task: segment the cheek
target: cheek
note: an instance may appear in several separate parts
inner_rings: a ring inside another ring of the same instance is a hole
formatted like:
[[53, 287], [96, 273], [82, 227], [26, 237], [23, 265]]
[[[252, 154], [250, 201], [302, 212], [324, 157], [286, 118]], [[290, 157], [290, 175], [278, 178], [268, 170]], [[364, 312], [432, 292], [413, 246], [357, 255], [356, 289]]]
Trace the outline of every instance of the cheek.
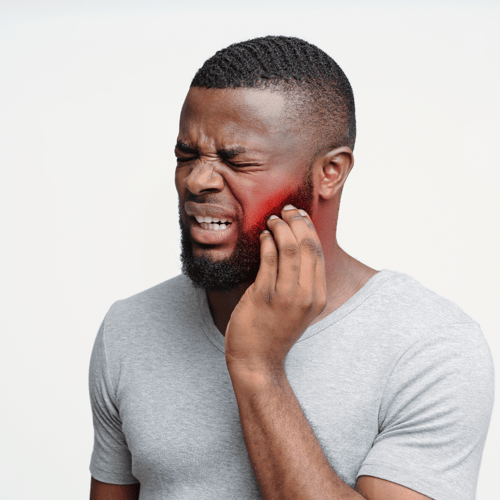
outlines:
[[274, 190], [266, 195], [268, 196], [262, 196], [262, 192], [260, 196], [250, 197], [246, 205], [244, 216], [244, 231], [261, 232], [267, 227], [266, 223], [269, 216], [273, 215], [281, 216], [281, 211], [284, 205], [288, 203], [296, 190], [290, 188], [281, 190]]

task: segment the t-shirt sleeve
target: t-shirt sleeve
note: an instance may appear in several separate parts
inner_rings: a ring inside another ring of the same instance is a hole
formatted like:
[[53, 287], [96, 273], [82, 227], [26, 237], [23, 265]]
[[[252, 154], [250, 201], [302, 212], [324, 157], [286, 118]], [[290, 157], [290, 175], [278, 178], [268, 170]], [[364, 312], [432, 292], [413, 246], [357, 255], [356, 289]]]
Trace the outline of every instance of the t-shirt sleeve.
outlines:
[[140, 482], [132, 475], [132, 458], [122, 428], [120, 417], [115, 398], [115, 394], [109, 372], [105, 341], [105, 320], [104, 320], [97, 335], [91, 356], [89, 372], [89, 389], [93, 420], [94, 432], [94, 443], [90, 466], [91, 476], [102, 482], [114, 484], [131, 484]]
[[473, 323], [452, 326], [442, 331], [426, 336], [401, 354], [389, 378], [382, 397], [379, 418], [379, 432], [357, 475], [373, 476], [400, 484], [436, 500], [473, 500], [475, 496], [480, 464], [492, 412], [494, 385], [493, 361], [488, 346], [478, 325]]

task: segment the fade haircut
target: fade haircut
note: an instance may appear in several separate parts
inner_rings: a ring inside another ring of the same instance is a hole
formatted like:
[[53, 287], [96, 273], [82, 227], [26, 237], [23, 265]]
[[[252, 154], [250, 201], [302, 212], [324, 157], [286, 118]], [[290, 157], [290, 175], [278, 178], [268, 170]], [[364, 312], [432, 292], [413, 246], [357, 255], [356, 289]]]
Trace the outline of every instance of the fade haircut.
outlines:
[[305, 125], [310, 133], [309, 144], [314, 150], [310, 152], [315, 156], [341, 146], [347, 146], [354, 150], [356, 127], [354, 97], [350, 83], [342, 70], [332, 58], [316, 46], [298, 38], [281, 36], [267, 36], [233, 44], [217, 52], [202, 65], [192, 81], [191, 87], [201, 87], [211, 89], [245, 88], [268, 89], [282, 91], [292, 106], [287, 106], [289, 116]]

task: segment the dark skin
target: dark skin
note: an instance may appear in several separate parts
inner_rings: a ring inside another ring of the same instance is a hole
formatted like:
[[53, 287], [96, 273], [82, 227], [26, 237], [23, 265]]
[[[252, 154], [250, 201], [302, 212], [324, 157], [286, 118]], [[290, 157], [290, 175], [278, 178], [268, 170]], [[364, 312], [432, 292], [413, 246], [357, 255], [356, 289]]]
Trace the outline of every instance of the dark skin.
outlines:
[[[360, 477], [354, 490], [343, 482], [331, 467], [288, 382], [284, 367], [287, 354], [306, 328], [328, 315], [349, 299], [377, 272], [353, 258], [341, 249], [336, 240], [336, 224], [342, 188], [354, 163], [352, 150], [344, 146], [317, 155], [313, 164], [314, 199], [310, 214], [289, 205], [267, 221], [267, 231], [260, 234], [261, 262], [255, 283], [247, 283], [228, 293], [210, 292], [208, 298], [214, 322], [225, 338], [227, 364], [239, 408], [240, 418], [248, 453], [263, 497], [267, 499], [357, 499], [384, 500], [397, 499], [418, 500], [429, 498], [400, 485], [370, 476]], [[192, 227], [198, 224], [182, 210], [186, 200], [222, 207], [230, 213], [242, 214], [243, 228], [235, 227], [212, 246], [203, 245], [205, 233], [193, 231], [195, 255], [204, 255], [213, 260], [228, 257], [234, 249], [239, 231], [252, 227], [272, 200], [297, 188], [311, 159], [307, 146], [312, 134], [287, 118], [287, 100], [281, 92], [252, 89], [213, 89], [191, 88], [182, 109], [178, 142], [190, 146], [191, 153], [176, 148], [177, 161], [176, 182], [183, 220]]]
[[[341, 249], [336, 240], [336, 225], [342, 188], [354, 163], [352, 150], [344, 146], [317, 155], [312, 165], [314, 197], [310, 213], [305, 213], [300, 207], [286, 206], [267, 221], [267, 230], [260, 235], [260, 267], [255, 283], [246, 283], [228, 293], [210, 292], [208, 298], [214, 322], [225, 338], [226, 362], [237, 401], [242, 428], [249, 457], [263, 497], [267, 499], [317, 499], [422, 500], [428, 497], [395, 483], [371, 476], [360, 476], [354, 489], [342, 481], [330, 465], [288, 381], [285, 369], [285, 357], [307, 327], [327, 316], [348, 300], [377, 272], [353, 258]], [[223, 90], [191, 88], [182, 109], [176, 154], [178, 161], [175, 178], [183, 222], [189, 226], [193, 240], [193, 251], [196, 256], [204, 255], [213, 260], [228, 258], [234, 250], [239, 234], [262, 222], [263, 213], [280, 197], [284, 198], [302, 185], [305, 166], [311, 162], [309, 147], [313, 131], [287, 119], [287, 101], [282, 93], [270, 90], [240, 89]], [[138, 499], [137, 485], [118, 486], [92, 481], [99, 490], [91, 500]], [[234, 217], [241, 221], [220, 232], [203, 229], [186, 209], [199, 215]]]
[[[307, 136], [300, 140], [296, 138], [304, 135], [299, 125], [289, 124], [285, 116], [287, 103], [283, 95], [276, 92], [256, 90], [211, 90], [192, 88], [189, 93], [182, 111], [178, 144], [190, 145], [192, 153], [176, 147], [178, 161], [176, 184], [182, 208], [184, 200], [209, 194], [217, 199], [217, 204], [244, 213], [246, 231], [259, 221], [269, 203], [282, 193], [292, 191], [301, 185], [306, 164], [310, 161]], [[340, 248], [336, 240], [336, 225], [341, 189], [354, 163], [351, 148], [341, 147], [323, 154], [313, 165], [316, 194], [312, 211], [314, 224], [321, 240], [326, 265], [328, 302], [325, 311], [312, 322], [319, 321], [346, 301], [377, 272], [351, 257]], [[210, 292], [209, 301], [217, 327], [224, 334], [232, 311], [250, 284], [246, 284], [229, 293]], [[228, 257], [234, 248], [236, 234], [231, 242], [208, 249], [194, 248], [195, 255], [207, 255], [214, 259]], [[228, 162], [219, 152], [245, 150], [245, 153], [235, 154]], [[260, 106], [262, 115], [255, 122], [255, 104]], [[246, 96], [238, 103], [233, 104], [234, 96]], [[205, 147], [198, 136], [207, 143]], [[186, 223], [190, 218], [184, 215]]]

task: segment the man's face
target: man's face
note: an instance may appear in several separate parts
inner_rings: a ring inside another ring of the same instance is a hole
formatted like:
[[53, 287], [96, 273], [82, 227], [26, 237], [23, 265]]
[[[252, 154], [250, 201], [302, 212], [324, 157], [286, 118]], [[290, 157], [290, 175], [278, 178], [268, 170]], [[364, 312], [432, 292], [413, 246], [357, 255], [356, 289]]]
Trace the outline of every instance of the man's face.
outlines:
[[[289, 203], [310, 213], [313, 197], [312, 172], [309, 165], [310, 157], [302, 146], [300, 127], [286, 118], [286, 99], [280, 92], [269, 90], [245, 89], [215, 89], [191, 88], [182, 109], [179, 134], [176, 148], [177, 166], [175, 178], [179, 199], [179, 213], [181, 230], [183, 271], [197, 285], [209, 291], [229, 291], [244, 283], [254, 281], [259, 267], [260, 233], [265, 229], [268, 217], [273, 214], [279, 215], [283, 206]], [[208, 216], [221, 222], [206, 222]]]

